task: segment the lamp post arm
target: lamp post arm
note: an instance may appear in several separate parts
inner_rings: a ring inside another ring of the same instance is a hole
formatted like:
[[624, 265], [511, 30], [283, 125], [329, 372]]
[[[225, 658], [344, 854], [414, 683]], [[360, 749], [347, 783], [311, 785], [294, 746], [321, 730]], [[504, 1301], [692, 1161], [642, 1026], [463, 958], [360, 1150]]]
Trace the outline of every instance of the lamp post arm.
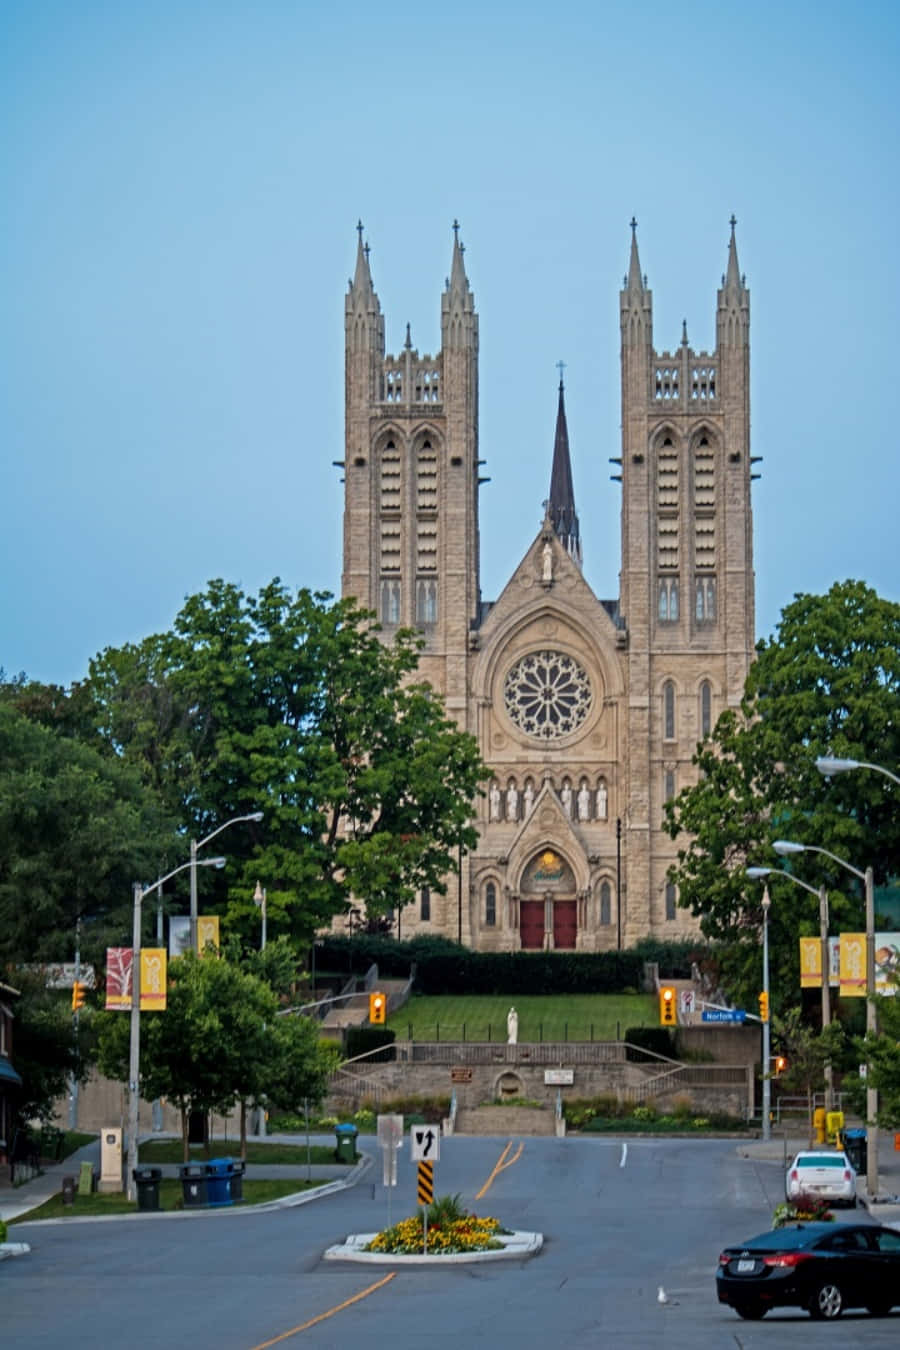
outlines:
[[196, 843], [195, 847], [198, 850], [202, 848], [220, 833], [234, 824], [244, 822], [251, 821], [258, 822], [262, 820], [263, 816], [263, 812], [254, 812], [232, 818], [212, 831], [212, 832]]
[[867, 762], [859, 761], [860, 767], [872, 770], [882, 774], [890, 779], [896, 784], [900, 785], [900, 777], [882, 766]]
[[866, 879], [866, 873], [862, 871], [838, 856], [823, 848], [818, 846], [804, 845], [804, 850], [821, 854], [844, 868], [864, 883]]

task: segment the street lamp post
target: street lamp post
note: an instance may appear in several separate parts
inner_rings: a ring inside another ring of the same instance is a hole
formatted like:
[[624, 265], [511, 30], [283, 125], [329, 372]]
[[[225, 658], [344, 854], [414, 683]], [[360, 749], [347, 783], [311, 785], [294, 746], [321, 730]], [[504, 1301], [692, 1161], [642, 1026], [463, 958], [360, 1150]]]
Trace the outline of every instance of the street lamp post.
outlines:
[[138, 882], [133, 884], [132, 980], [130, 1021], [128, 1139], [126, 1171], [126, 1194], [130, 1202], [136, 1201], [136, 1188], [134, 1175], [138, 1162], [138, 1147], [137, 1143], [139, 1102], [140, 1014], [141, 911], [143, 899], [174, 876], [187, 869], [202, 866], [224, 867], [226, 861], [223, 856], [197, 862], [192, 850], [192, 858], [174, 869], [151, 885], [144, 887]]
[[819, 757], [815, 762], [816, 767], [820, 773], [829, 778], [835, 774], [864, 768], [880, 773], [900, 786], [900, 777], [882, 766], [873, 763], [846, 758], [830, 757]]
[[259, 880], [257, 880], [256, 887], [253, 898], [255, 904], [260, 907], [261, 913], [261, 943], [260, 950], [264, 952], [266, 945], [267, 908], [266, 907], [267, 893], [266, 888], [262, 888]]
[[762, 903], [763, 915], [763, 991], [766, 997], [766, 1017], [762, 1024], [762, 1043], [763, 1065], [762, 1092], [762, 1109], [763, 1113], [762, 1134], [763, 1141], [769, 1141], [771, 1133], [770, 1025], [768, 1013], [769, 977], [768, 922], [771, 903], [768, 886], [764, 886]]
[[[793, 882], [817, 898], [819, 903], [819, 911], [822, 977], [821, 1008], [822, 1028], [828, 1027], [831, 1019], [829, 977], [830, 967], [828, 944], [828, 898], [827, 889], [824, 884], [817, 889], [790, 873], [767, 867], [747, 867], [747, 876], [753, 879], [761, 879], [770, 875], [780, 876]], [[829, 1061], [825, 1067], [825, 1105], [827, 1110], [832, 1109], [832, 1084], [833, 1080], [832, 1067]]]
[[[838, 856], [823, 848], [784, 840], [775, 840], [773, 847], [780, 856], [789, 856], [805, 852], [813, 852], [823, 855], [855, 876], [864, 883], [865, 903], [866, 965], [866, 1033], [874, 1036], [877, 1032], [877, 1014], [874, 1000], [875, 983], [874, 888], [874, 874], [871, 866], [862, 871]], [[878, 1097], [877, 1090], [870, 1086], [867, 1074], [866, 1105], [867, 1127], [867, 1188], [870, 1198], [876, 1198], [878, 1187], [878, 1127], [877, 1123]]]
[[263, 818], [263, 812], [257, 811], [230, 819], [199, 841], [190, 839], [190, 942], [191, 950], [197, 951], [198, 894], [197, 889], [197, 854], [202, 848], [220, 833], [234, 824], [247, 821], [260, 822]]

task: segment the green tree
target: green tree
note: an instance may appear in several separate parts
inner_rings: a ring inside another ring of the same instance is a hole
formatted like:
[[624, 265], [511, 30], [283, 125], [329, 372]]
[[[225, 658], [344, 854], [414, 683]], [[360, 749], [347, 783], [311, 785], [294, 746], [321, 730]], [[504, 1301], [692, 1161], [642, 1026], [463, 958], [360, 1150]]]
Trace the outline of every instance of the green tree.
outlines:
[[[798, 595], [785, 609], [775, 637], [759, 644], [740, 708], [726, 710], [693, 758], [699, 780], [667, 805], [667, 829], [681, 844], [670, 877], [679, 887], [679, 902], [699, 918], [704, 935], [719, 943], [723, 978], [733, 993], [750, 1000], [759, 988], [760, 885], [747, 882], [744, 869], [748, 864], [780, 866], [771, 844], [778, 836], [824, 848], [862, 869], [872, 864], [878, 881], [887, 880], [900, 854], [900, 819], [895, 788], [882, 775], [861, 771], [825, 781], [815, 768], [815, 758], [826, 753], [895, 766], [900, 756], [900, 605], [882, 599], [860, 581], [836, 584], [825, 596]], [[793, 883], [770, 878], [772, 902], [770, 921], [774, 1006], [795, 1002], [799, 981], [797, 937], [818, 932], [816, 901]], [[844, 869], [815, 853], [791, 858], [790, 870], [813, 886], [828, 886], [833, 932], [862, 926], [863, 894]]]
[[867, 1087], [871, 1086], [878, 1091], [878, 1112], [877, 1123], [885, 1128], [896, 1130], [900, 1129], [900, 985], [896, 995], [876, 997], [879, 1031], [853, 1040], [854, 1064], [867, 1064], [867, 1078], [861, 1078], [857, 1071], [844, 1076], [842, 1087], [854, 1109], [865, 1118]]
[[68, 992], [49, 988], [42, 968], [11, 967], [3, 978], [20, 993], [15, 1005], [14, 1064], [22, 1080], [22, 1087], [15, 1099], [17, 1116], [22, 1124], [34, 1118], [46, 1123], [52, 1117], [56, 1101], [67, 1093], [71, 1079], [83, 1081], [90, 1063], [89, 1036], [86, 1014], [82, 1013], [79, 1022], [79, 1037], [75, 1036]]
[[[254, 945], [259, 915], [251, 900], [257, 879], [267, 888], [269, 926], [305, 944], [315, 929], [348, 910], [352, 895], [364, 898], [370, 913], [383, 914], [411, 900], [422, 885], [440, 889], [459, 851], [475, 844], [472, 801], [486, 772], [473, 738], [457, 729], [431, 687], [415, 680], [421, 640], [404, 631], [390, 645], [382, 641], [369, 615], [352, 604], [302, 590], [293, 595], [277, 578], [253, 598], [221, 580], [186, 601], [171, 634], [148, 640], [138, 649], [105, 652], [92, 666], [90, 683], [97, 701], [96, 722], [127, 758], [141, 764], [166, 803], [176, 802], [184, 829], [199, 838], [232, 816], [263, 809], [264, 823], [229, 834], [226, 850], [233, 864], [214, 896], [235, 929]], [[131, 708], [139, 691], [142, 715]]]
[[111, 755], [30, 720], [9, 701], [0, 698], [0, 958], [19, 962], [72, 960], [77, 920], [81, 920], [82, 953], [85, 960], [101, 966], [106, 945], [130, 931], [132, 882], [138, 877], [155, 875], [173, 840], [171, 826], [152, 795], [143, 788], [136, 773]]
[[[801, 1010], [795, 1007], [787, 1010], [783, 1017], [772, 1019], [777, 1053], [786, 1058], [786, 1068], [779, 1078], [782, 1091], [805, 1096], [807, 1101], [809, 1144], [811, 1148], [814, 1140], [814, 1097], [824, 1089], [826, 1066], [836, 1061], [842, 1051], [843, 1033], [839, 1023], [834, 1022], [820, 1032], [804, 1022]], [[772, 1075], [775, 1069], [770, 1065], [767, 1071]]]
[[[166, 1011], [141, 1014], [140, 1092], [146, 1100], [166, 1096], [181, 1113], [184, 1160], [189, 1161], [188, 1126], [190, 1113], [228, 1112], [236, 1101], [241, 1105], [241, 1156], [246, 1157], [246, 1107], [260, 1102], [299, 1069], [301, 1040], [305, 1050], [309, 1084], [314, 1088], [321, 1078], [315, 1037], [299, 1027], [292, 1038], [280, 1030], [276, 995], [263, 981], [223, 959], [210, 955], [199, 957], [190, 952], [170, 963]], [[98, 1062], [102, 1072], [122, 1082], [128, 1079], [130, 1017], [117, 1013], [100, 1013], [98, 1017]]]

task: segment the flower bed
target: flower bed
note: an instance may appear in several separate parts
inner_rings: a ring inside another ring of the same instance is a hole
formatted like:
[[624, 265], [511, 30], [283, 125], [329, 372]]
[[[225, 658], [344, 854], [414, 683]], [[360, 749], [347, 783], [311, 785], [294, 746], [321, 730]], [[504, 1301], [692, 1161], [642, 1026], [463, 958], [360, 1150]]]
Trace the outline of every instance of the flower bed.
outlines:
[[776, 1206], [773, 1215], [773, 1227], [778, 1228], [794, 1222], [830, 1222], [835, 1219], [825, 1200], [816, 1196], [800, 1194], [794, 1201], [781, 1203]]
[[[429, 1208], [427, 1238], [429, 1254], [451, 1254], [497, 1250], [504, 1245], [496, 1239], [498, 1234], [507, 1232], [496, 1218], [471, 1215], [459, 1205], [459, 1196], [438, 1198]], [[364, 1250], [383, 1254], [416, 1255], [423, 1254], [425, 1233], [422, 1210], [377, 1234]]]

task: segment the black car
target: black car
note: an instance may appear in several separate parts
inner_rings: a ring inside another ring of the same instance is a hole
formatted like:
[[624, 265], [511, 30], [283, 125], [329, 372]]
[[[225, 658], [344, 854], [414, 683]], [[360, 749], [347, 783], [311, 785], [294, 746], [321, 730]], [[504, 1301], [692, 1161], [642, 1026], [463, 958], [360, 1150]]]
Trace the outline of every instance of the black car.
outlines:
[[786, 1226], [752, 1238], [721, 1253], [716, 1278], [718, 1301], [730, 1305], [742, 1318], [759, 1319], [773, 1306], [795, 1306], [804, 1308], [816, 1319], [836, 1319], [845, 1308], [865, 1307], [874, 1316], [886, 1316], [894, 1305], [900, 1305], [900, 1231], [876, 1225], [817, 1222]]

